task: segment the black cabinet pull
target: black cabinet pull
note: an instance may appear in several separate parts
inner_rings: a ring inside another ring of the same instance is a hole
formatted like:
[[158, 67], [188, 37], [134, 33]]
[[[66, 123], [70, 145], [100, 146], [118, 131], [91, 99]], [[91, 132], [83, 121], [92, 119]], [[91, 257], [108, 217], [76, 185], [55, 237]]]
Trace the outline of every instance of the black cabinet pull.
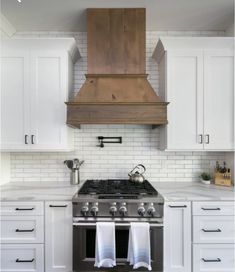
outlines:
[[210, 135], [208, 134], [205, 135], [206, 140], [205, 143], [208, 144], [210, 143]]
[[176, 205], [172, 206], [174, 205], [169, 205], [170, 208], [186, 208], [188, 206], [186, 205], [178, 205], [174, 206]]
[[25, 138], [25, 144], [28, 144], [28, 135], [25, 135], [24, 140]]
[[216, 229], [212, 230], [202, 229], [203, 232], [221, 232], [221, 230], [220, 229]]
[[201, 134], [199, 134], [199, 144], [202, 144], [203, 142], [203, 135]]
[[34, 144], [35, 144], [34, 139], [35, 136], [33, 135], [31, 135], [31, 143]]
[[58, 208], [64, 208], [68, 206], [66, 205], [49, 205], [49, 207]]
[[201, 209], [205, 211], [210, 211], [217, 210], [221, 210], [221, 209], [217, 207], [218, 208], [206, 208], [202, 207]]
[[221, 262], [221, 259], [220, 258], [212, 259], [206, 259], [202, 258], [203, 261], [206, 262]]
[[27, 229], [16, 229], [15, 232], [33, 232], [34, 231], [34, 227], [33, 229], [25, 230]]
[[33, 262], [34, 260], [34, 258], [30, 260], [21, 260], [17, 258], [16, 261], [18, 263], [24, 263]]
[[29, 211], [34, 210], [34, 208], [15, 208], [16, 211]]

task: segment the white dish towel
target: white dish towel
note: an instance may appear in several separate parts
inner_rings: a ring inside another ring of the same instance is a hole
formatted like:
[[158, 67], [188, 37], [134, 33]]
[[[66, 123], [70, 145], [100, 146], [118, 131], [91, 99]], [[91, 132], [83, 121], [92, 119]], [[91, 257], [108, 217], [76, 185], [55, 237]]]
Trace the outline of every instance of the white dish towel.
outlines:
[[102, 267], [107, 267], [105, 268], [116, 266], [116, 262], [115, 237], [115, 226], [114, 222], [97, 222], [96, 225], [96, 241], [95, 260], [95, 264], [94, 266], [99, 268]]
[[149, 223], [139, 222], [132, 222], [130, 228], [129, 235], [128, 256], [127, 260], [129, 261], [132, 266], [133, 264], [133, 269], [136, 269], [140, 267], [144, 267], [148, 269], [148, 270], [152, 270], [151, 263], [151, 259], [150, 238], [150, 227]]

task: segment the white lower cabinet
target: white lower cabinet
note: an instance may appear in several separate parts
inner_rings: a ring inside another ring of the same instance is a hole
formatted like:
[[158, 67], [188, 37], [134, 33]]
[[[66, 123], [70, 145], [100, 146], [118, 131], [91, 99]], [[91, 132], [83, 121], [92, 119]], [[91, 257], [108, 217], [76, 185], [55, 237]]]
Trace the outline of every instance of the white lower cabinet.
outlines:
[[164, 208], [164, 272], [191, 272], [191, 202], [166, 202]]
[[197, 244], [193, 245], [193, 271], [196, 272], [234, 272], [235, 270], [235, 249], [234, 244]]
[[1, 243], [44, 243], [44, 224], [43, 216], [5, 216], [1, 217], [1, 235], [0, 239]]
[[44, 263], [43, 244], [1, 244], [1, 272], [19, 272], [17, 271], [24, 272], [43, 272], [44, 270]]
[[44, 202], [13, 202], [0, 202], [0, 216], [1, 214], [0, 223], [1, 227], [0, 248], [1, 253], [0, 270], [2, 272], [44, 272]]
[[208, 201], [206, 202], [193, 202], [193, 242], [193, 272], [235, 272], [235, 232], [234, 202], [219, 201], [213, 202]]
[[46, 202], [45, 207], [45, 272], [72, 272], [72, 202], [56, 201], [53, 202]]
[[235, 243], [235, 238], [234, 217], [232, 216], [194, 216], [193, 221], [193, 239], [194, 243]]

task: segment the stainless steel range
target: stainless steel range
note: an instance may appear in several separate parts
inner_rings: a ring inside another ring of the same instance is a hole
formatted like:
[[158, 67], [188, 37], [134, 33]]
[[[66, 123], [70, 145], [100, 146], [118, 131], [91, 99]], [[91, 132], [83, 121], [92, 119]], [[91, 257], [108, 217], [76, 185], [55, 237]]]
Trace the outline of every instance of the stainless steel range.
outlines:
[[127, 257], [129, 230], [130, 222], [149, 222], [151, 233], [151, 254], [153, 271], [163, 271], [163, 199], [148, 181], [137, 183], [126, 180], [113, 180], [87, 180], [77, 193], [73, 198], [73, 239], [74, 243], [73, 248], [73, 267], [74, 271], [102, 271], [102, 268], [98, 269], [94, 267], [95, 249], [96, 221], [106, 222], [109, 221], [115, 222], [116, 236], [116, 246], [117, 266], [114, 270], [125, 271], [129, 271], [133, 269], [127, 262]]

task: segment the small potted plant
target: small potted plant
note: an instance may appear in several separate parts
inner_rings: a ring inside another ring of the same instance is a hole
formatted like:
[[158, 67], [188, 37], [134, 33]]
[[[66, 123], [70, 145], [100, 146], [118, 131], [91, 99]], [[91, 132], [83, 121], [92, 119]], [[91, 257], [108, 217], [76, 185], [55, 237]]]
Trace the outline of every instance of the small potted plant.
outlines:
[[209, 173], [203, 172], [200, 176], [201, 182], [204, 184], [209, 185], [211, 182], [211, 175]]

